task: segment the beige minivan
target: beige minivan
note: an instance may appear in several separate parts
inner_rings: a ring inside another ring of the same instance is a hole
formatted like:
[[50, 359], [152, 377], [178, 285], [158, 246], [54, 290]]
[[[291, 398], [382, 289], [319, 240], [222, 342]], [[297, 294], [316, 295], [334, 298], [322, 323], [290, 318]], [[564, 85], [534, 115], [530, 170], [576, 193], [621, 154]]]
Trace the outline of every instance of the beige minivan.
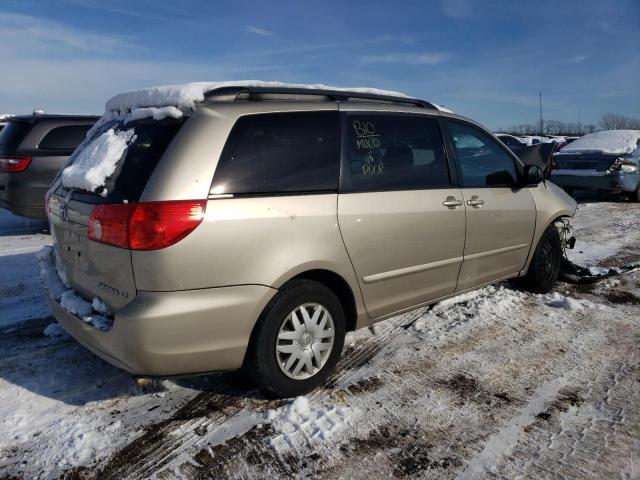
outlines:
[[164, 377], [244, 368], [266, 395], [297, 396], [323, 383], [334, 368], [343, 348], [345, 333], [404, 312], [495, 282], [518, 276], [531, 291], [548, 292], [557, 279], [563, 248], [562, 224], [575, 213], [576, 203], [554, 184], [544, 181], [538, 166], [526, 166], [482, 126], [428, 102], [373, 90], [344, 90], [263, 83], [167, 86], [124, 94], [107, 102], [107, 111], [57, 177], [48, 194], [48, 213], [55, 249], [44, 261], [58, 275], [48, 275], [51, 311], [68, 332], [98, 356], [136, 375]]

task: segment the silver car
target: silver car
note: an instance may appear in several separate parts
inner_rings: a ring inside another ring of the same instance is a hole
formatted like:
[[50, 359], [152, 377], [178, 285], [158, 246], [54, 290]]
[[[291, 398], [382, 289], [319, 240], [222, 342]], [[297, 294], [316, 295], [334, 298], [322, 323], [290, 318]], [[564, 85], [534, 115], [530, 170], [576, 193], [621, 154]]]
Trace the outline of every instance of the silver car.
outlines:
[[[517, 277], [534, 292], [550, 291], [557, 277], [562, 253], [564, 220], [574, 214], [576, 203], [557, 186], [543, 181], [539, 167], [523, 165], [513, 153], [479, 124], [420, 100], [374, 92], [261, 85], [211, 87], [186, 106], [181, 95], [167, 95], [164, 104], [148, 92], [133, 92], [119, 98], [121, 110], [107, 112], [50, 188], [48, 210], [56, 251], [42, 261], [59, 269], [50, 287], [50, 306], [56, 318], [77, 340], [104, 359], [138, 376], [172, 376], [243, 368], [268, 396], [301, 395], [325, 381], [339, 360], [346, 333], [384, 319], [494, 282]], [[102, 184], [79, 187], [89, 176], [76, 176], [99, 143], [115, 148], [117, 162]]]

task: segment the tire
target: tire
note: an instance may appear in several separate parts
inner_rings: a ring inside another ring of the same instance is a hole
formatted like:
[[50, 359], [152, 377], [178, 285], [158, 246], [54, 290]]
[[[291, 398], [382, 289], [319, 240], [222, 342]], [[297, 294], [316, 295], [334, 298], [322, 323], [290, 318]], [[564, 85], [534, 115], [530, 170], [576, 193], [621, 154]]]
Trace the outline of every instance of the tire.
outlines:
[[635, 202], [640, 202], [640, 184], [632, 194], [630, 194], [630, 199]]
[[[253, 331], [243, 367], [244, 371], [265, 395], [271, 398], [293, 397], [304, 394], [323, 384], [334, 369], [343, 349], [345, 334], [345, 316], [341, 303], [335, 294], [320, 282], [304, 279], [289, 281], [265, 307]], [[318, 317], [315, 328], [311, 317], [317, 313]], [[294, 311], [298, 328], [294, 328]], [[303, 318], [306, 312], [308, 324]], [[331, 343], [329, 336], [333, 332]]]
[[543, 233], [536, 248], [534, 255], [526, 275], [520, 279], [523, 287], [528, 290], [535, 293], [548, 293], [553, 287], [559, 275], [562, 253], [560, 237], [558, 230], [554, 225], [550, 225]]

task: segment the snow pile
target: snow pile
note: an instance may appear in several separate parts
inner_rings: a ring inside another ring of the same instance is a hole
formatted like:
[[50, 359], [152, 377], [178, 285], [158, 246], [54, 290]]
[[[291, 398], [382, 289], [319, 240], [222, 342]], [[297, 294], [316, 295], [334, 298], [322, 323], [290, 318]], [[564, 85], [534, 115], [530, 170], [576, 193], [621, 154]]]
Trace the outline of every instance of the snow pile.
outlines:
[[286, 406], [267, 412], [267, 418], [276, 434], [271, 440], [271, 446], [280, 454], [290, 450], [298, 451], [300, 447], [305, 445], [310, 446], [316, 445], [320, 441], [325, 441], [348, 427], [350, 418], [354, 413], [351, 408], [336, 406], [328, 408], [313, 404], [305, 397], [298, 397]]
[[0, 114], [0, 121], [3, 121], [8, 119], [14, 116], [13, 114]]
[[[67, 429], [63, 438], [63, 448], [58, 449], [58, 454], [61, 454], [57, 464], [63, 468], [67, 468], [88, 463], [88, 462], [101, 457], [105, 449], [105, 434], [97, 432], [94, 424], [81, 421], [73, 421], [74, 425]], [[122, 428], [122, 422], [118, 420], [102, 429], [106, 434], [116, 436]]]
[[53, 246], [45, 245], [36, 254], [40, 269], [40, 275], [43, 282], [47, 288], [51, 297], [59, 301], [63, 293], [69, 288], [69, 284], [65, 274], [60, 267], [60, 261], [56, 254], [55, 265], [50, 265], [54, 252]]
[[178, 119], [183, 116], [183, 112], [179, 109], [173, 106], [168, 106], [164, 107], [149, 107], [133, 109], [128, 117], [127, 117], [125, 122], [148, 118], [152, 118], [157, 121], [167, 118], [173, 118]]
[[588, 152], [612, 154], [630, 154], [634, 152], [638, 153], [638, 142], [640, 139], [640, 130], [611, 130], [598, 132], [586, 135], [578, 139], [566, 146], [560, 149], [560, 153], [584, 153]]
[[[114, 129], [110, 129], [93, 140], [80, 151], [74, 159], [72, 164], [63, 169], [61, 177], [63, 185], [68, 188], [76, 188], [87, 191], [94, 191], [98, 188], [104, 186], [107, 178], [115, 172], [116, 166], [130, 143], [135, 140], [134, 129], [116, 132]], [[103, 196], [107, 195], [107, 188], [100, 191]]]
[[528, 146], [529, 146], [541, 143], [548, 143], [552, 141], [552, 140], [546, 137], [540, 136], [528, 135], [526, 136], [517, 137], [517, 138]]
[[110, 314], [105, 304], [97, 297], [90, 303], [69, 288], [69, 284], [63, 271], [60, 267], [60, 262], [53, 247], [49, 246], [44, 246], [36, 255], [39, 262], [41, 277], [43, 282], [51, 297], [58, 302], [66, 310], [70, 313], [80, 318], [88, 324], [101, 331], [107, 331], [111, 329], [113, 321], [105, 316]]
[[60, 337], [67, 336], [67, 333], [60, 324], [56, 323], [51, 323], [43, 330], [42, 334], [50, 338], [55, 338]]
[[587, 300], [581, 299], [577, 299], [565, 296], [556, 292], [554, 292], [541, 297], [546, 305], [554, 308], [558, 308], [570, 311], [578, 311], [596, 307], [593, 303]]

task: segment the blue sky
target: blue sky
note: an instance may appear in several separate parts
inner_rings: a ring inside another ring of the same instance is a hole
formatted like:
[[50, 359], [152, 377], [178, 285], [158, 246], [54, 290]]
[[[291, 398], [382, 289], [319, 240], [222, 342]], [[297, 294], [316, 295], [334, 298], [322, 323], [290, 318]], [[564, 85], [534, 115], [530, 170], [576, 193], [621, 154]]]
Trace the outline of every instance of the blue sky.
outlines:
[[145, 86], [192, 81], [255, 79], [387, 88], [440, 103], [493, 128], [536, 121], [538, 113], [538, 91], [543, 91], [544, 118], [571, 121], [596, 122], [602, 113], [613, 112], [640, 117], [640, 4], [639, 0], [499, 1], [450, 0], [436, 1], [258, 1], [236, 0], [229, 1], [95, 0], [0, 0], [0, 112], [26, 113], [37, 107], [64, 113], [102, 113], [105, 101], [116, 93]]

